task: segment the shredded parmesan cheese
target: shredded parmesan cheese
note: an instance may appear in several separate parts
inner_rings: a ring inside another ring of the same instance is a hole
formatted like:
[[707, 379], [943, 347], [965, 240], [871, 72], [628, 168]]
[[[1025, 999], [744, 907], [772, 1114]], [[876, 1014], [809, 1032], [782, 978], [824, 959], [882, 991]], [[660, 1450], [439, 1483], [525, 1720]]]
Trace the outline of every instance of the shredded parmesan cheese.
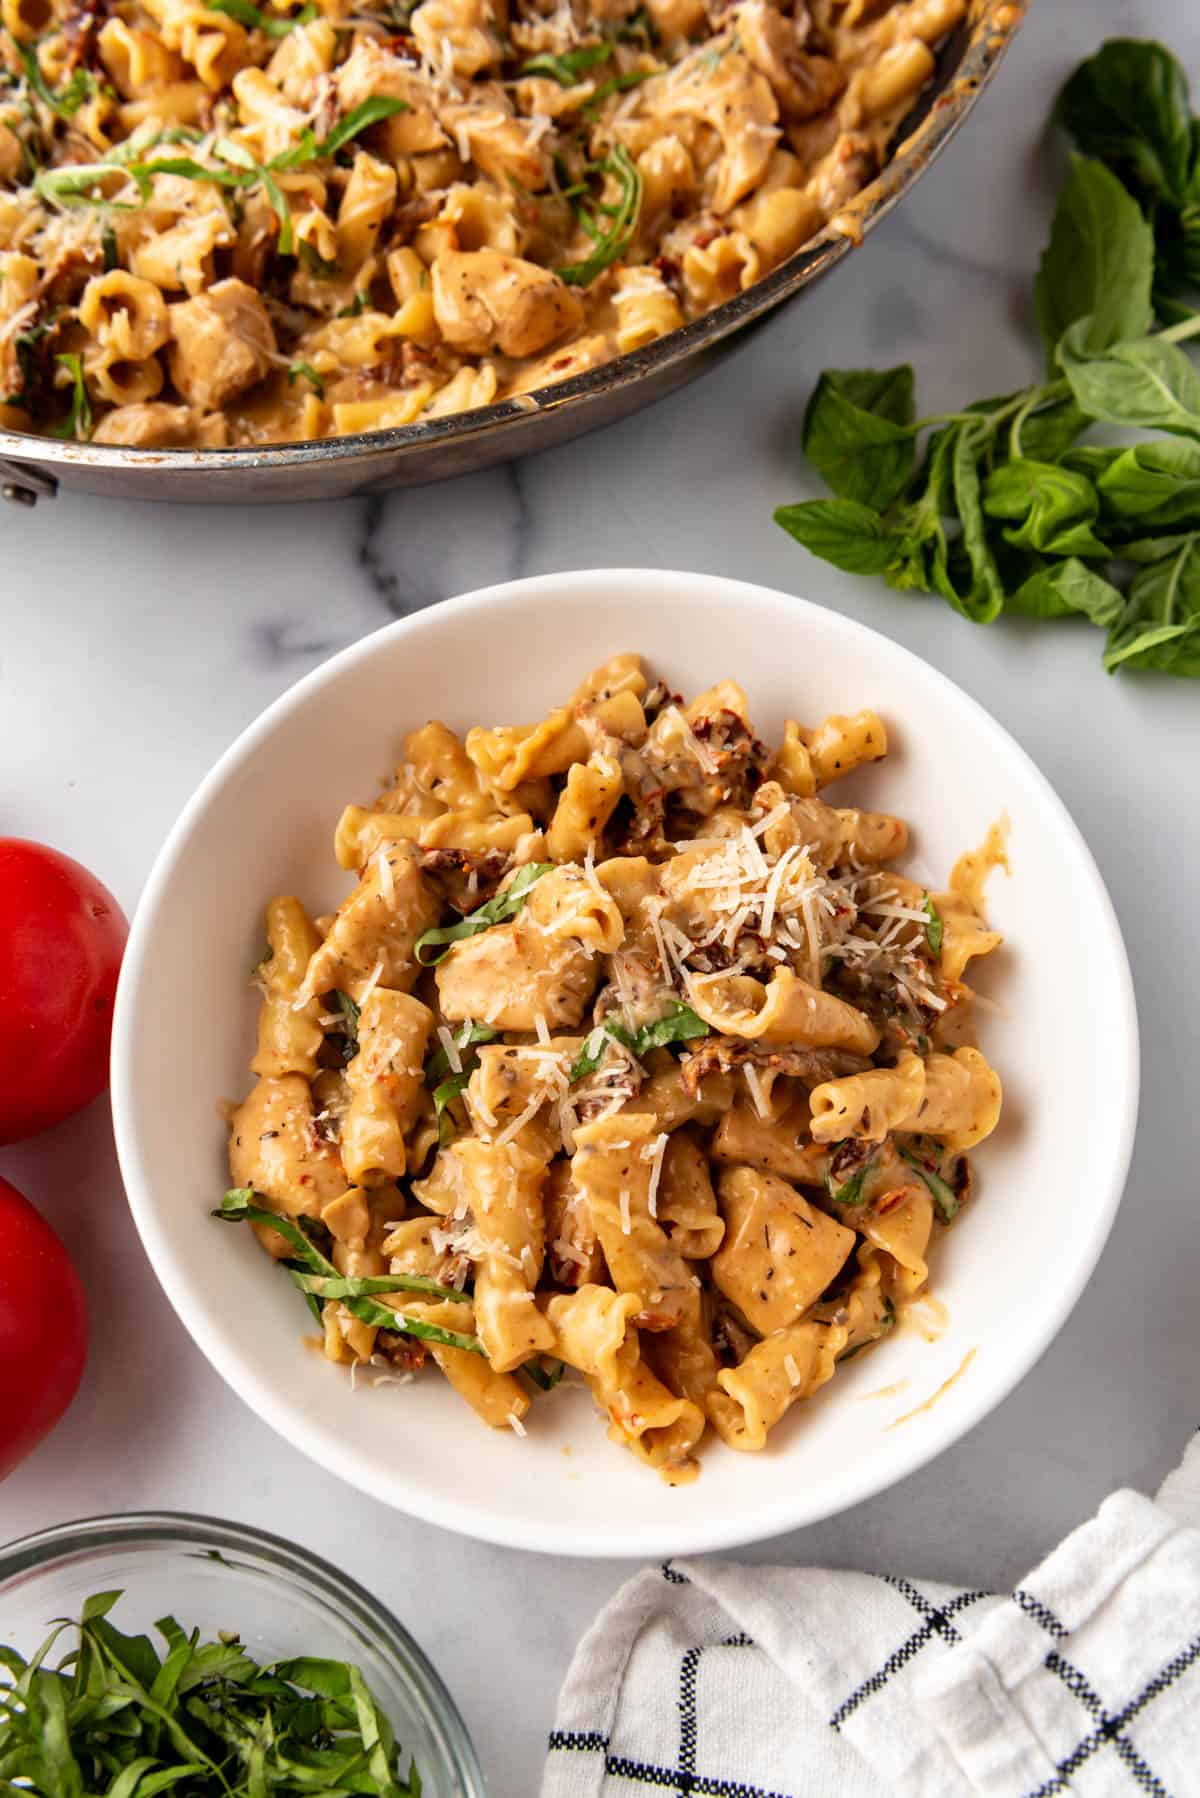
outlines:
[[621, 1225], [622, 1232], [626, 1235], [631, 1234], [632, 1225], [630, 1203], [630, 1194], [628, 1188], [621, 1187], [619, 1200]]
[[793, 1356], [789, 1353], [784, 1357], [783, 1366], [792, 1389], [798, 1388], [802, 1382], [800, 1371]]

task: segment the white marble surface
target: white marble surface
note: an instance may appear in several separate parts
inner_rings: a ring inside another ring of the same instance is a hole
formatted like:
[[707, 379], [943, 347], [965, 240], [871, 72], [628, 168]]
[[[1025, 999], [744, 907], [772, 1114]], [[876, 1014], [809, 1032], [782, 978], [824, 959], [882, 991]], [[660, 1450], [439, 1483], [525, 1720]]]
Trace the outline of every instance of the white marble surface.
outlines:
[[[1186, 683], [1105, 678], [1096, 634], [1081, 628], [968, 627], [935, 601], [898, 596], [812, 561], [771, 523], [771, 508], [808, 491], [798, 446], [800, 412], [821, 365], [913, 360], [926, 409], [1025, 382], [1033, 367], [1027, 296], [1057, 165], [1043, 125], [1056, 85], [1081, 56], [1114, 31], [1163, 35], [1200, 69], [1200, 11], [1171, 0], [1033, 0], [1032, 16], [997, 81], [949, 154], [849, 264], [700, 384], [644, 416], [520, 467], [379, 501], [265, 511], [155, 509], [68, 497], [4, 519], [0, 661], [0, 830], [46, 839], [90, 863], [131, 909], [158, 845], [191, 789], [226, 744], [267, 702], [326, 655], [393, 617], [475, 584], [572, 565], [643, 563], [719, 571], [791, 589], [857, 616], [938, 664], [1005, 722], [1050, 776], [1084, 830], [1113, 892], [1134, 964], [1144, 1040], [1144, 1094], [1137, 1150], [1125, 1202], [1099, 1271], [1061, 1336], [1020, 1390], [953, 1451], [891, 1492], [817, 1528], [746, 1551], [748, 1558], [901, 1568], [920, 1575], [994, 1585], [1012, 1580], [1117, 1483], [1152, 1486], [1175, 1460], [1194, 1421], [1200, 1310], [1195, 1301], [1198, 1108], [1193, 1089], [1194, 921], [1200, 906], [1197, 692]], [[543, 1560], [472, 1544], [390, 1512], [353, 1492], [265, 1433], [194, 1350], [155, 1284], [126, 1214], [104, 1101], [44, 1140], [0, 1154], [0, 1170], [41, 1204], [74, 1246], [92, 1297], [94, 1346], [83, 1390], [66, 1423], [0, 1492], [0, 1536], [96, 1511], [155, 1506], [222, 1513], [284, 1531], [342, 1563], [410, 1620], [457, 1695], [499, 1798], [532, 1798], [556, 1688], [576, 1638], [631, 1567]]]

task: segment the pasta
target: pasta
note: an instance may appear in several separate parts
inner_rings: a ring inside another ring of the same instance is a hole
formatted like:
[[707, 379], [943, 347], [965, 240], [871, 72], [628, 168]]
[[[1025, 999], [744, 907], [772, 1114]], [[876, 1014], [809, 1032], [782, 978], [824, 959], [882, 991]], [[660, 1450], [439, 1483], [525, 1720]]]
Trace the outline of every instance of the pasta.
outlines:
[[890, 865], [908, 842], [904, 821], [822, 798], [836, 779], [888, 754], [888, 730], [872, 711], [788, 725], [774, 755], [756, 736], [743, 689], [725, 679], [686, 705], [632, 655], [617, 655], [536, 725], [454, 731], [433, 721], [407, 735], [404, 761], [379, 796], [347, 806], [334, 830], [334, 858], [357, 882], [334, 915], [313, 921], [293, 895], [270, 901], [252, 1091], [230, 1116], [231, 1189], [219, 1215], [247, 1221], [316, 1309], [325, 1356], [340, 1365], [435, 1366], [484, 1423], [520, 1433], [541, 1425], [539, 1396], [571, 1369], [590, 1391], [615, 1441], [674, 1484], [692, 1479], [707, 1432], [739, 1452], [760, 1452], [792, 1408], [826, 1386], [844, 1359], [881, 1339], [927, 1284], [938, 1237], [971, 1192], [968, 1153], [997, 1126], [1001, 1080], [974, 1043], [966, 962], [1000, 945], [984, 916], [983, 883], [1005, 852], [1000, 828], [956, 864], [944, 893], [934, 895]]
[[29, 0], [6, 0], [0, 15], [0, 400], [12, 428], [147, 447], [220, 447], [321, 438], [412, 424], [529, 393], [646, 346], [748, 287], [829, 225], [881, 167], [898, 128], [934, 69], [934, 50], [965, 18], [968, 0], [732, 0], [307, 0]]

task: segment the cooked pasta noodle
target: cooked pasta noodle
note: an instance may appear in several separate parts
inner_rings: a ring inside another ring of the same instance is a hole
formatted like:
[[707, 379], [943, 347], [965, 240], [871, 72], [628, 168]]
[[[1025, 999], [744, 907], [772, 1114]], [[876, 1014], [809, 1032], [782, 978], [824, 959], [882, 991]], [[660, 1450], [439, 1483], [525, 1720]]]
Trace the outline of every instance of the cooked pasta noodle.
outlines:
[[[229, 1216], [249, 1216], [265, 1249], [307, 1284], [328, 1358], [344, 1366], [379, 1358], [413, 1371], [429, 1359], [484, 1422], [521, 1433], [541, 1426], [539, 1393], [571, 1367], [589, 1387], [615, 1441], [674, 1484], [693, 1479], [706, 1432], [743, 1453], [760, 1451], [791, 1409], [829, 1383], [841, 1360], [880, 1339], [927, 1284], [938, 1237], [971, 1190], [966, 1153], [996, 1128], [1001, 1081], [971, 1038], [972, 998], [963, 967], [1001, 942], [983, 915], [983, 881], [1005, 854], [1000, 828], [956, 864], [944, 894], [934, 895], [889, 864], [908, 841], [902, 819], [830, 804], [817, 792], [888, 752], [888, 731], [872, 711], [787, 725], [774, 755], [757, 738], [743, 689], [725, 679], [686, 705], [632, 656], [615, 656], [539, 723], [456, 732], [434, 721], [408, 734], [403, 765], [373, 801], [347, 805], [334, 829], [334, 858], [357, 882], [334, 915], [313, 922], [296, 896], [269, 902], [253, 1090], [231, 1116]], [[112, 330], [154, 329], [137, 288], [114, 281]], [[466, 32], [456, 52], [473, 59], [481, 46]]]

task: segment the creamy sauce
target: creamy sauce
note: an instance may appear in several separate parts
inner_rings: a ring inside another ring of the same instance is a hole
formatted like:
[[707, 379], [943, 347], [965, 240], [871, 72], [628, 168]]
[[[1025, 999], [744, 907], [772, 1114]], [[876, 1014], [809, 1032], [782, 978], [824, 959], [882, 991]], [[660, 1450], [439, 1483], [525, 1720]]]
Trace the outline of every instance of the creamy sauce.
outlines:
[[965, 1355], [957, 1370], [927, 1399], [891, 1422], [887, 1427], [892, 1430], [923, 1413], [930, 1411], [949, 1389], [960, 1379], [976, 1356], [978, 1350], [973, 1347]]
[[1007, 851], [1007, 840], [1011, 825], [1005, 813], [989, 827], [984, 840], [978, 849], [964, 853], [954, 865], [949, 882], [949, 890], [980, 915], [984, 914], [984, 891], [989, 874], [994, 867], [1002, 867], [1011, 878], [1011, 868]]
[[907, 1389], [911, 1382], [909, 1378], [905, 1377], [889, 1385], [884, 1386], [866, 1394], [861, 1395], [861, 1403], [868, 1400], [885, 1399], [897, 1396], [902, 1392]]

